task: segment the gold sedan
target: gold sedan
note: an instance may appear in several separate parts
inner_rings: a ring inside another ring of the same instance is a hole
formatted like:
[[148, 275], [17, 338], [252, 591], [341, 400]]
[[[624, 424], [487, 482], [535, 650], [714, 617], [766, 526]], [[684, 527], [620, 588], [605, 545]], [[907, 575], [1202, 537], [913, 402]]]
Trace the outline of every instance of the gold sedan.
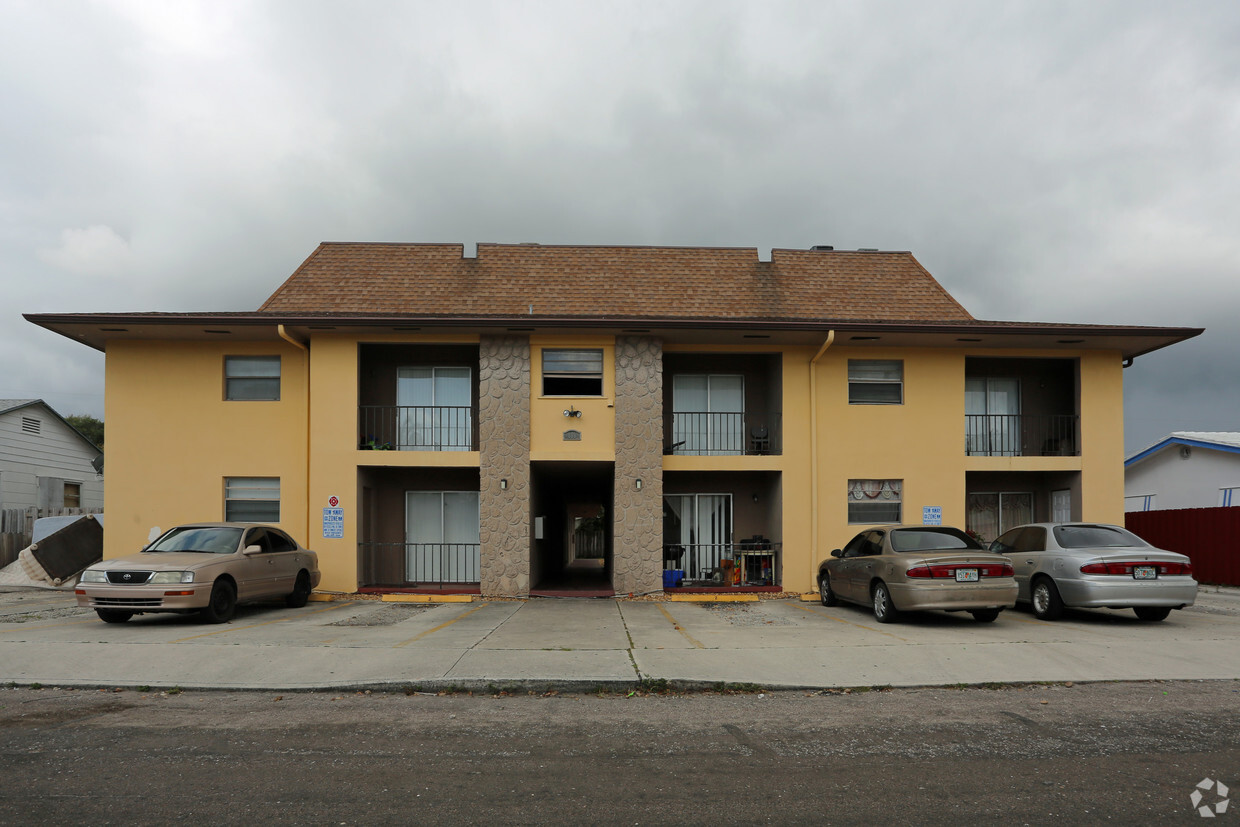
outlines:
[[1010, 559], [989, 551], [959, 529], [946, 526], [885, 526], [864, 530], [820, 565], [817, 577], [822, 605], [831, 607], [842, 600], [872, 607], [875, 618], [882, 624], [898, 620], [902, 612], [930, 610], [969, 611], [978, 622], [994, 622], [1002, 609], [1014, 607], [1018, 593]]

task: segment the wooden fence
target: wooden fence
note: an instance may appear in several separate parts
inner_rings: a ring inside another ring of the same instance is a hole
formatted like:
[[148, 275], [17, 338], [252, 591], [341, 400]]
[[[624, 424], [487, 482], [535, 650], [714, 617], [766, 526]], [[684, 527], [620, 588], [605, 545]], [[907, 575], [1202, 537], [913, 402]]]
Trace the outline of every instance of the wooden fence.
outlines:
[[1126, 527], [1153, 545], [1190, 556], [1193, 564], [1194, 577], [1201, 583], [1240, 586], [1240, 506], [1227, 507], [1183, 509], [1137, 512], [1127, 512]]
[[0, 569], [15, 561], [20, 551], [30, 545], [35, 520], [44, 517], [80, 515], [90, 513], [99, 513], [99, 509], [66, 508], [50, 509], [28, 508], [24, 509], [0, 509]]

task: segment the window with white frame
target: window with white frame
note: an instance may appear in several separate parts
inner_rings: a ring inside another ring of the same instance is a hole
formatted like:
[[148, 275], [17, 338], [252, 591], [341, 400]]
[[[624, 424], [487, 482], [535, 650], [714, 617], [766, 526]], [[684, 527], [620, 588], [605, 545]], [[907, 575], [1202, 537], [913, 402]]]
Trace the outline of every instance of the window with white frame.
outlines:
[[864, 360], [848, 359], [848, 388], [850, 404], [903, 404], [903, 360]]
[[603, 396], [603, 349], [543, 349], [542, 354], [542, 374], [543, 396]]
[[225, 479], [225, 521], [234, 522], [256, 522], [277, 523], [280, 518], [280, 477], [232, 477]]
[[848, 483], [848, 500], [847, 515], [849, 524], [899, 524], [902, 520], [902, 480], [890, 479], [851, 479]]
[[233, 401], [278, 401], [280, 397], [280, 383], [281, 361], [279, 356], [226, 356], [224, 361], [225, 365], [225, 399]]
[[1156, 495], [1134, 495], [1125, 497], [1125, 512], [1134, 512], [1154, 510], [1155, 505]]
[[1240, 505], [1240, 485], [1233, 487], [1224, 487], [1220, 489], [1219, 506], [1228, 507], [1235, 505]]

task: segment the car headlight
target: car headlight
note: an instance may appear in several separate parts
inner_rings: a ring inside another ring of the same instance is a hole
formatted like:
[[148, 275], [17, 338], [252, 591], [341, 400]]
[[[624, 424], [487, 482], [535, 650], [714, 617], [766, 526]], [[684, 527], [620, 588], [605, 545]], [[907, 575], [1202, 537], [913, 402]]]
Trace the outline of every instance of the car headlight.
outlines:
[[189, 583], [194, 581], [194, 571], [174, 571], [172, 572], [156, 572], [148, 583], [154, 584], [166, 584]]
[[107, 583], [105, 570], [98, 570], [88, 569], [83, 571], [79, 579], [79, 583]]

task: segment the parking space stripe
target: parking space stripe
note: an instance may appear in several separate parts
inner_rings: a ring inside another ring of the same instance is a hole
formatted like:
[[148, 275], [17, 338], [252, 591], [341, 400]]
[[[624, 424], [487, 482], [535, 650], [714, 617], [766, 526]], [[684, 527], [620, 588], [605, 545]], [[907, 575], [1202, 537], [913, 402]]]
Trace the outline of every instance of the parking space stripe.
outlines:
[[400, 643], [394, 644], [393, 648], [400, 648], [418, 641], [459, 621], [474, 613], [486, 608], [488, 604], [484, 603], [467, 611], [455, 618], [432, 628]]
[[661, 604], [657, 603], [655, 605], [668, 621], [672, 624], [674, 629], [676, 630], [697, 648], [703, 649], [707, 648], [706, 646], [687, 633], [671, 615]]
[[830, 619], [840, 623], [891, 637], [902, 642], [909, 642], [908, 639], [868, 626], [851, 622], [834, 616], [818, 610], [814, 608], [797, 604], [792, 604], [797, 608], [812, 614]]

